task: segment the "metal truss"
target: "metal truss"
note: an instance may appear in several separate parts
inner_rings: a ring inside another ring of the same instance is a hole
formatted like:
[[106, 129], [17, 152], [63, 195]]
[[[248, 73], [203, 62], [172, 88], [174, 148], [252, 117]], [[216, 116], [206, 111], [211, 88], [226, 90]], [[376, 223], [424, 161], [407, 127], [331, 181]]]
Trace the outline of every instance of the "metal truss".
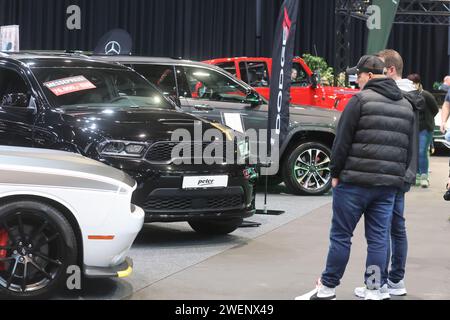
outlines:
[[400, 0], [399, 6], [397, 12], [396, 18], [394, 22], [396, 24], [409, 24], [432, 25], [442, 25], [446, 26], [450, 25], [450, 1], [446, 0]]
[[[335, 46], [336, 57], [335, 62], [335, 85], [337, 85], [337, 75], [345, 70], [348, 65], [350, 52], [349, 35], [349, 27], [352, 18], [362, 20], [366, 20], [370, 17], [366, 14], [368, 6], [372, 4], [372, 0], [336, 0], [335, 15], [335, 25], [336, 29]], [[425, 25], [431, 25], [450, 26], [450, 0], [397, 0], [399, 4], [394, 22], [394, 24]]]
[[[397, 0], [399, 4], [394, 24], [409, 24], [432, 25], [450, 25], [450, 0]], [[336, 0], [336, 14], [344, 15], [349, 15], [353, 18], [356, 18], [362, 20], [367, 20], [368, 16], [366, 13], [368, 7], [372, 4], [372, 0]]]

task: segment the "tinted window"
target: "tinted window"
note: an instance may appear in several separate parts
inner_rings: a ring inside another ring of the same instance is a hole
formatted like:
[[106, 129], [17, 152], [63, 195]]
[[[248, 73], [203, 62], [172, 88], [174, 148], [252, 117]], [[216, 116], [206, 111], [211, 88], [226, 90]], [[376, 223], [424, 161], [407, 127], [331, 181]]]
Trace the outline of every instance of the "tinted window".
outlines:
[[177, 66], [175, 68], [177, 77], [178, 91], [180, 97], [188, 98], [192, 98], [190, 86], [185, 75], [183, 67]]
[[235, 64], [234, 62], [223, 62], [225, 63], [221, 63], [217, 64], [217, 66], [223, 69], [228, 72], [234, 76], [238, 75], [237, 74]]
[[202, 68], [190, 67], [184, 67], [185, 73], [191, 94], [193, 98], [212, 100], [216, 101], [245, 102], [247, 94], [247, 90], [231, 78], [224, 75], [214, 70]]
[[21, 93], [27, 94], [28, 88], [25, 82], [21, 76], [15, 71], [8, 69], [4, 68], [0, 68], [0, 102], [3, 101], [3, 97], [8, 94]]
[[145, 77], [152, 83], [156, 86], [166, 95], [176, 95], [176, 84], [172, 66], [166, 65], [154, 65], [146, 64], [138, 65], [136, 64], [132, 66], [137, 72], [141, 74]]
[[242, 80], [248, 84], [253, 87], [268, 87], [270, 86], [267, 66], [265, 62], [240, 62], [239, 64], [241, 75]]

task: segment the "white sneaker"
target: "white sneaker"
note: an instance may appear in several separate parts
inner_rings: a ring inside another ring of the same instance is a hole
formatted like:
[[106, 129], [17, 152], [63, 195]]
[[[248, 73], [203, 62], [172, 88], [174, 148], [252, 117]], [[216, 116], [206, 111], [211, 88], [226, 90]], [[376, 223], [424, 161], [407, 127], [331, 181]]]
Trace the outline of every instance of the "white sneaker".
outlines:
[[397, 283], [391, 282], [389, 279], [388, 282], [388, 290], [390, 295], [397, 296], [405, 296], [407, 295], [407, 291], [404, 282], [404, 280], [401, 280]]
[[[380, 290], [370, 290], [365, 287], [359, 287], [355, 288], [354, 293], [357, 297], [368, 300], [386, 300], [390, 299], [390, 296], [387, 283], [385, 285], [380, 288]], [[375, 299], [377, 295], [378, 294], [379, 294], [379, 298]], [[379, 293], [375, 293], [375, 291], [379, 291]], [[367, 299], [367, 297], [369, 297], [372, 299]]]
[[322, 284], [320, 278], [318, 281], [315, 289], [303, 295], [296, 297], [295, 300], [336, 300], [335, 289], [336, 288], [331, 288], [327, 287]]
[[426, 174], [422, 174], [420, 180], [420, 184], [422, 188], [428, 188], [430, 184], [429, 182], [428, 175]]

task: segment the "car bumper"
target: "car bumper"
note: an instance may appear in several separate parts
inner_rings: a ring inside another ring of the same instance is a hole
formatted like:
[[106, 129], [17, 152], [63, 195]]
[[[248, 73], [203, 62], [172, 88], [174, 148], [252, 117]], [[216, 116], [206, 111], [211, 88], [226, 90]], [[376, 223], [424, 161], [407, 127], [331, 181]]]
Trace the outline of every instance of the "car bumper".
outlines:
[[440, 127], [436, 126], [433, 135], [433, 142], [435, 147], [442, 147], [448, 149], [450, 149], [450, 143], [445, 139], [445, 135], [440, 131]]
[[84, 266], [84, 273], [87, 278], [112, 278], [116, 277], [119, 278], [123, 278], [127, 277], [132, 274], [133, 268], [133, 263], [132, 258], [126, 257], [124, 261], [120, 264], [115, 266], [109, 267], [100, 267]]
[[[144, 221], [144, 212], [142, 208], [133, 205], [128, 214], [121, 211], [111, 215], [100, 228], [96, 228], [96, 234], [105, 235], [111, 235], [111, 237], [96, 237], [85, 235], [84, 244], [84, 265], [88, 266], [87, 270], [114, 269], [126, 262], [129, 251], [137, 235], [142, 228]], [[91, 271], [89, 275], [94, 275]], [[92, 269], [94, 268], [101, 268], [99, 269]]]
[[434, 139], [434, 145], [436, 146], [440, 146], [444, 147], [448, 149], [450, 149], [450, 143], [444, 139], [441, 139], [437, 138], [439, 139]]
[[[225, 217], [240, 217], [244, 218], [254, 214], [254, 202], [255, 196], [254, 181], [244, 176], [243, 171], [247, 168], [243, 166], [235, 166], [227, 169], [223, 168], [217, 169], [213, 168], [208, 171], [195, 171], [187, 167], [185, 171], [168, 171], [149, 171], [144, 175], [129, 172], [138, 182], [138, 187], [133, 196], [133, 202], [142, 207], [145, 212], [145, 222], [170, 222]], [[182, 188], [184, 176], [203, 176], [205, 175], [228, 175], [228, 184], [227, 188], [186, 190]]]

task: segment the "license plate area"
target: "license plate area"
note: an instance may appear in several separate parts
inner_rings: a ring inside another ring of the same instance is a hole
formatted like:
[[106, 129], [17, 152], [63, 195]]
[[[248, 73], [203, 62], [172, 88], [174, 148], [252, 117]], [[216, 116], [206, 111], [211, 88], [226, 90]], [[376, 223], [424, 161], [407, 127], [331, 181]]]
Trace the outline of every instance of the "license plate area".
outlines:
[[225, 188], [228, 186], [228, 175], [222, 175], [218, 176], [183, 176], [183, 183], [182, 187], [184, 190], [201, 189]]

